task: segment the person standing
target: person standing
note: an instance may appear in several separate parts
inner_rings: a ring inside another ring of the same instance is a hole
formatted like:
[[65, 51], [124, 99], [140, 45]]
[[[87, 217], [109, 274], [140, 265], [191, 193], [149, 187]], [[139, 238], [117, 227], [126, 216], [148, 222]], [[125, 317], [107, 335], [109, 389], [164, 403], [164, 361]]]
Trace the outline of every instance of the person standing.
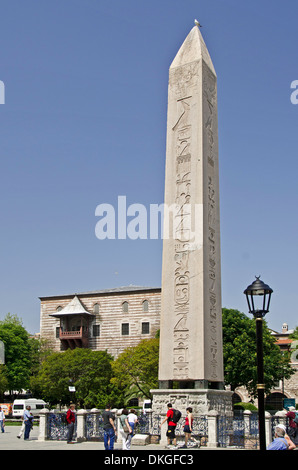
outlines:
[[33, 426], [33, 416], [30, 410], [31, 410], [31, 406], [27, 406], [23, 414], [23, 421], [25, 426], [24, 439], [25, 440], [29, 440], [29, 438], [30, 432]]
[[116, 433], [116, 428], [114, 423], [115, 419], [114, 415], [111, 411], [111, 405], [107, 404], [105, 409], [102, 414], [104, 433], [104, 444], [105, 450], [112, 450], [114, 449], [114, 445]]
[[4, 433], [5, 431], [5, 416], [4, 412], [0, 406], [0, 424], [1, 432]]
[[75, 424], [75, 406], [74, 404], [70, 404], [69, 408], [66, 415], [67, 427], [67, 443], [69, 444], [73, 443], [72, 439], [73, 439], [74, 428]]

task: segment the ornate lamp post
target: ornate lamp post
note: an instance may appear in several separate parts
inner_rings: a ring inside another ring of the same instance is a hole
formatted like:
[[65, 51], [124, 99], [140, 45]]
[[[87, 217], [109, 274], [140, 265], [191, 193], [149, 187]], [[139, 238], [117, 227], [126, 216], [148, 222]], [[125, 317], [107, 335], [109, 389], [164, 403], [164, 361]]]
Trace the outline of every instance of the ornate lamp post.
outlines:
[[247, 299], [249, 311], [254, 317], [256, 321], [257, 360], [257, 376], [258, 384], [257, 382], [258, 402], [259, 426], [259, 436], [260, 450], [266, 450], [265, 421], [265, 416], [264, 395], [265, 389], [264, 380], [263, 357], [263, 318], [269, 311], [269, 306], [273, 290], [266, 284], [260, 280], [260, 275], [252, 284], [248, 286], [244, 292]]

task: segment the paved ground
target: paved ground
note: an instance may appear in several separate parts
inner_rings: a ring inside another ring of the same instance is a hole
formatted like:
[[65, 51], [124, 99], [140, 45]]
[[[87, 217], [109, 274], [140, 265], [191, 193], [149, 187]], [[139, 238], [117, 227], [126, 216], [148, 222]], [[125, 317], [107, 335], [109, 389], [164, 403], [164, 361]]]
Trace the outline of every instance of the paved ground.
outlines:
[[[20, 426], [6, 426], [4, 434], [0, 432], [0, 451], [5, 450], [83, 450], [104, 450], [104, 446], [102, 442], [87, 442], [68, 444], [64, 441], [54, 441], [50, 440], [44, 441], [39, 441], [38, 438], [39, 430], [38, 426], [34, 427], [30, 434], [30, 439], [26, 441], [24, 440], [23, 435], [19, 440], [17, 436], [20, 431]], [[135, 451], [144, 450], [149, 451], [165, 450], [163, 447], [157, 444], [156, 445], [141, 446], [132, 446], [131, 450]], [[115, 445], [114, 450], [122, 450], [122, 445], [120, 439]], [[183, 451], [188, 449], [178, 449], [179, 452]], [[207, 450], [206, 448], [202, 448], [202, 450]], [[193, 449], [197, 451], [201, 449]]]
[[[64, 441], [38, 441], [39, 430], [38, 426], [34, 427], [30, 434], [30, 438], [27, 442], [22, 438], [18, 440], [17, 436], [20, 430], [20, 426], [6, 426], [5, 433], [0, 433], [0, 451], [10, 451], [10, 455], [16, 460], [18, 457], [11, 453], [11, 451], [54, 451], [60, 453], [58, 457], [52, 456], [51, 461], [59, 462], [60, 466], [65, 463], [67, 465], [76, 463], [68, 452], [61, 452], [65, 450], [78, 451], [103, 451], [96, 454], [97, 464], [113, 466], [121, 465], [127, 466], [137, 470], [140, 468], [143, 470], [145, 464], [149, 468], [150, 465], [168, 465], [183, 466], [184, 470], [188, 465], [197, 466], [202, 463], [202, 455], [199, 451], [211, 451], [225, 450], [220, 453], [220, 462], [222, 465], [226, 463], [230, 464], [232, 459], [237, 458], [237, 450], [216, 448], [212, 449], [204, 447], [195, 449], [181, 449], [166, 450], [160, 445], [132, 446], [131, 451], [121, 451], [121, 441], [115, 444], [115, 452], [104, 451], [104, 446], [102, 442], [87, 442], [68, 444]], [[252, 458], [251, 462], [254, 466], [256, 456], [255, 452], [241, 450], [238, 456], [249, 463]], [[39, 454], [31, 454], [34, 459]], [[46, 458], [43, 463], [47, 461], [47, 454], [44, 454]], [[211, 457], [210, 452], [207, 456]], [[288, 453], [294, 456], [294, 453]]]

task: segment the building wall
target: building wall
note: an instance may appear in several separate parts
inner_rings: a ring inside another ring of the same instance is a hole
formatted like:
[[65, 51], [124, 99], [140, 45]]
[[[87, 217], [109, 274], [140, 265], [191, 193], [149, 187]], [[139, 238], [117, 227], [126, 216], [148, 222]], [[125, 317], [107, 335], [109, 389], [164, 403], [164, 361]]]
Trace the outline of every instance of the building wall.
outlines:
[[[126, 348], [130, 346], [135, 346], [143, 339], [153, 338], [159, 328], [160, 320], [160, 289], [155, 290], [96, 294], [76, 294], [87, 311], [93, 314], [95, 304], [99, 304], [98, 311], [94, 317], [90, 317], [89, 332], [89, 347], [93, 350], [107, 350], [115, 359]], [[40, 328], [41, 338], [48, 340], [50, 347], [57, 351], [61, 351], [61, 342], [59, 338], [56, 338], [56, 331], [60, 324], [60, 319], [49, 315], [55, 313], [59, 307], [64, 308], [73, 299], [74, 295], [69, 296], [45, 297], [41, 298], [41, 307]], [[128, 324], [129, 331], [128, 334], [123, 334], [122, 327], [123, 324]], [[99, 336], [94, 335], [94, 325], [99, 325]], [[142, 323], [144, 328], [149, 326], [149, 333], [142, 333]], [[144, 301], [148, 302], [148, 311], [144, 310]], [[128, 311], [122, 306], [126, 301], [128, 305]]]

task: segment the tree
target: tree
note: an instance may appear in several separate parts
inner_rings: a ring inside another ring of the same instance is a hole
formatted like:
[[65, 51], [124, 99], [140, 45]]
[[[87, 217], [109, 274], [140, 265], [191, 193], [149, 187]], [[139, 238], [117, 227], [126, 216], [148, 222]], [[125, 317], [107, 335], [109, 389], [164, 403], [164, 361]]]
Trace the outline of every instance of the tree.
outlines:
[[3, 396], [5, 391], [8, 390], [8, 380], [6, 374], [6, 369], [5, 365], [0, 364], [0, 396], [4, 397]]
[[[52, 405], [57, 403], [62, 404], [67, 404], [70, 400], [74, 400], [82, 406], [103, 408], [113, 392], [110, 382], [112, 375], [112, 370], [111, 363], [113, 359], [106, 351], [93, 351], [89, 349], [75, 348], [77, 349], [53, 353], [44, 360], [39, 371], [35, 376], [31, 378], [31, 389], [35, 396], [41, 397]], [[75, 394], [73, 397], [69, 389], [70, 385], [75, 387]]]
[[289, 336], [289, 338], [293, 340], [292, 344], [291, 345], [291, 356], [292, 362], [297, 362], [298, 360], [298, 327], [296, 327], [294, 331]]
[[146, 340], [142, 340], [137, 346], [127, 348], [114, 362], [112, 366], [114, 376], [112, 379], [112, 383], [114, 384], [120, 389], [125, 391], [124, 395], [126, 402], [134, 395], [145, 397], [151, 399], [150, 389], [158, 388], [158, 371], [159, 349], [159, 339], [157, 338]]
[[7, 381], [7, 386], [10, 391], [20, 391], [28, 388], [31, 368], [31, 350], [29, 334], [23, 326], [21, 320], [15, 315], [7, 314], [3, 321], [0, 321], [0, 340], [2, 340], [5, 346], [5, 374]]
[[48, 345], [50, 344], [48, 340], [43, 338], [35, 339], [37, 338], [30, 338], [31, 356], [31, 375], [35, 375], [38, 374], [44, 360], [45, 360], [54, 352], [53, 349]]
[[289, 337], [291, 339], [298, 341], [298, 325], [293, 332], [293, 333], [290, 334]]
[[[223, 340], [224, 362], [225, 382], [231, 385], [232, 390], [240, 386], [245, 386], [250, 394], [255, 397], [257, 395], [256, 336], [255, 320], [249, 318], [245, 315], [237, 310], [223, 308]], [[279, 347], [275, 344], [275, 340], [264, 320], [263, 336], [264, 372], [265, 392], [269, 393], [276, 381], [285, 378], [289, 378], [293, 372], [289, 363], [289, 355], [281, 353]]]

